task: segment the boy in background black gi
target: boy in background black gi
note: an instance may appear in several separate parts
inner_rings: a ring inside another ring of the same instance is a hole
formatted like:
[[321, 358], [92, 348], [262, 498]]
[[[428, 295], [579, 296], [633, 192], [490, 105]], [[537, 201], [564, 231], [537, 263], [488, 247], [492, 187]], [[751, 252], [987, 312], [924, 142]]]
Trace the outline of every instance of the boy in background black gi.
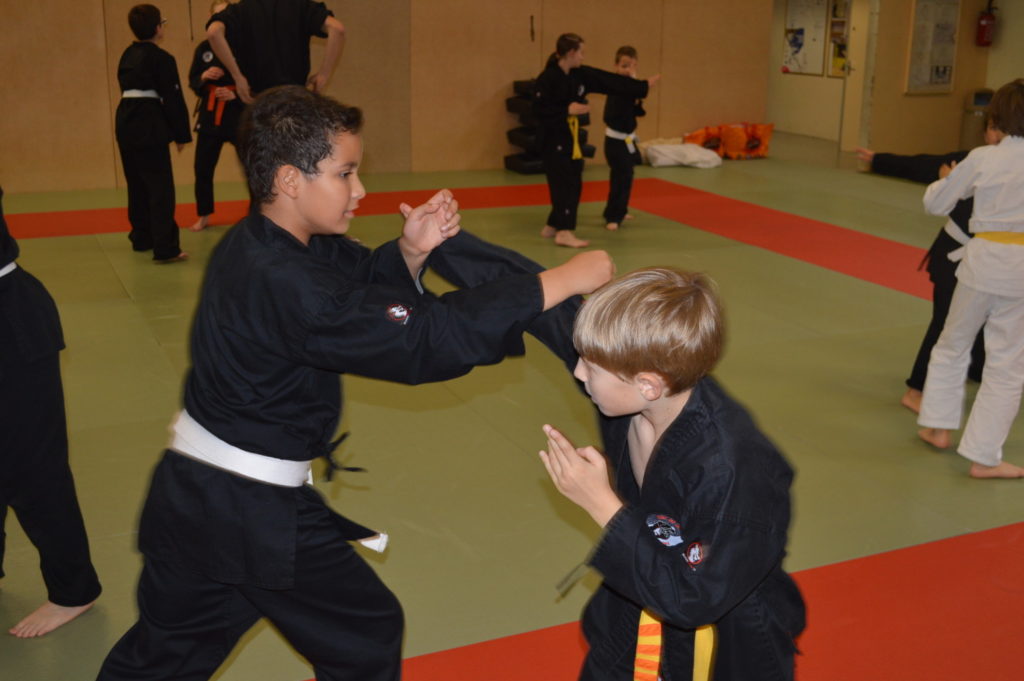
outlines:
[[[213, 183], [215, 169], [224, 143], [236, 144], [236, 132], [243, 105], [235, 93], [234, 83], [213, 51], [208, 40], [204, 40], [196, 48], [189, 73], [189, 85], [199, 98], [196, 107], [197, 117], [195, 128], [197, 135], [194, 164], [195, 182], [195, 194], [198, 220], [188, 228], [192, 231], [201, 231], [208, 226], [210, 216], [214, 211], [214, 196]], [[225, 9], [229, 2], [214, 2], [211, 6], [211, 16]]]
[[[637, 117], [645, 116], [642, 99], [611, 94], [607, 96], [603, 117], [605, 128], [604, 152], [610, 168], [610, 182], [608, 199], [603, 215], [606, 221], [606, 228], [611, 231], [617, 230], [623, 221], [631, 217], [627, 212], [635, 166], [641, 163], [640, 153], [636, 146]], [[635, 79], [638, 58], [636, 49], [629, 45], [618, 48], [615, 58], [615, 73]]]
[[153, 259], [159, 263], [171, 263], [185, 260], [189, 256], [180, 249], [178, 227], [174, 219], [175, 187], [168, 143], [174, 141], [180, 153], [185, 143], [191, 142], [188, 111], [184, 102], [174, 56], [156, 46], [164, 37], [165, 20], [156, 6], [143, 4], [130, 8], [128, 19], [132, 32], [139, 39], [127, 48], [120, 59], [117, 75], [122, 94], [116, 113], [116, 136], [128, 188], [128, 213], [131, 229], [129, 236], [135, 251], [153, 250]]
[[[969, 224], [973, 211], [973, 196], [958, 202], [927, 252], [926, 267], [933, 286], [932, 316], [916, 356], [910, 375], [906, 380], [907, 389], [901, 397], [900, 404], [919, 414], [930, 356], [945, 324], [957, 282], [955, 273], [963, 254], [963, 248], [973, 236]], [[939, 154], [900, 155], [889, 153], [877, 153], [867, 148], [857, 148], [858, 158], [868, 164], [868, 169], [874, 173], [929, 184], [948, 173], [951, 166], [965, 159], [970, 150]], [[977, 336], [971, 350], [971, 361], [967, 376], [980, 383], [985, 359], [983, 328]], [[985, 144], [999, 143], [991, 127], [986, 125]]]
[[[306, 85], [315, 92], [323, 92], [334, 68], [342, 53], [345, 40], [345, 27], [323, 3], [312, 0], [241, 0], [211, 17], [207, 25], [207, 37], [215, 53], [227, 69], [235, 83], [238, 95], [246, 105], [252, 101], [252, 97], [271, 87], [288, 84]], [[309, 40], [312, 36], [327, 37], [323, 59], [317, 73], [310, 74]]]
[[568, 33], [558, 37], [555, 51], [549, 58], [544, 70], [536, 79], [533, 109], [539, 121], [539, 143], [552, 204], [552, 209], [540, 234], [546, 238], [553, 238], [557, 245], [574, 248], [584, 248], [590, 243], [575, 236], [576, 218], [582, 187], [583, 158], [579, 142], [579, 116], [590, 113], [585, 94], [593, 92], [643, 99], [660, 75], [641, 81], [610, 72], [583, 66], [584, 42], [579, 35]]
[[[577, 448], [554, 427], [544, 425], [549, 447], [539, 455], [558, 490], [589, 513], [605, 530], [589, 562], [605, 579], [585, 610], [582, 626], [590, 647], [580, 679], [612, 681], [675, 679], [749, 681], [793, 679], [794, 638], [804, 627], [804, 605], [796, 585], [782, 569], [790, 517], [789, 489], [794, 472], [745, 411], [709, 375], [721, 353], [723, 338], [721, 307], [711, 282], [703, 275], [666, 268], [650, 268], [633, 272], [600, 289], [587, 300], [576, 319], [573, 340], [580, 357], [575, 372], [601, 413], [606, 456], [592, 447]], [[613, 468], [614, 489], [609, 483], [608, 464]]]
[[21, 639], [42, 636], [89, 610], [102, 589], [91, 561], [87, 537], [68, 460], [68, 443], [59, 354], [64, 344], [58, 311], [51, 296], [37, 279], [15, 264], [20, 250], [9, 233], [2, 209], [2, 189], [0, 189], [0, 415], [0, 564], [0, 578], [3, 574], [4, 524], [8, 507], [13, 508], [23, 529], [40, 554], [40, 566], [49, 600], [10, 629], [9, 633]]
[[[458, 204], [446, 189], [420, 207], [399, 206], [406, 222], [401, 237], [372, 251], [343, 236], [365, 192], [357, 173], [362, 153], [361, 112], [298, 86], [283, 86], [263, 93], [245, 113], [240, 134], [241, 155], [254, 205], [260, 208], [227, 232], [211, 257], [192, 329], [191, 364], [171, 446], [157, 466], [140, 522], [139, 546], [146, 559], [138, 589], [139, 621], [114, 647], [100, 672], [99, 679], [205, 679], [216, 670], [242, 634], [264, 615], [313, 666], [318, 680], [389, 681], [399, 678], [402, 613], [396, 598], [346, 541], [379, 541], [374, 532], [334, 513], [307, 480], [312, 459], [330, 456], [341, 405], [339, 375], [347, 372], [404, 383], [445, 380], [523, 350], [522, 332], [545, 310], [574, 295], [589, 292], [611, 278], [611, 260], [601, 251], [582, 253], [560, 267], [535, 274], [459, 230]], [[508, 277], [436, 297], [422, 290], [419, 277], [428, 263], [444, 276], [469, 267], [468, 277], [482, 281], [485, 272]], [[485, 254], [476, 268], [466, 255]]]

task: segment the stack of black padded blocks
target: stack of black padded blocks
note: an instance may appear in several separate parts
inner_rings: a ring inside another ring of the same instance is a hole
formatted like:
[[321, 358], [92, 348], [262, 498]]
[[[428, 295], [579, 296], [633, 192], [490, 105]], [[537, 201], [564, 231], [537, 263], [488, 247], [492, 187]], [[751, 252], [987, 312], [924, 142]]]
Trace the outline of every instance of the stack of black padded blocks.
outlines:
[[[538, 144], [538, 122], [532, 110], [535, 80], [514, 80], [514, 96], [506, 99], [506, 110], [519, 116], [520, 126], [506, 132], [508, 143], [523, 149], [521, 153], [506, 155], [504, 161], [506, 169], [523, 174], [540, 174], [544, 172]], [[594, 146], [587, 144], [587, 131], [583, 126], [589, 125], [589, 115], [580, 115], [580, 139], [581, 149], [585, 158], [592, 158], [597, 150]]]

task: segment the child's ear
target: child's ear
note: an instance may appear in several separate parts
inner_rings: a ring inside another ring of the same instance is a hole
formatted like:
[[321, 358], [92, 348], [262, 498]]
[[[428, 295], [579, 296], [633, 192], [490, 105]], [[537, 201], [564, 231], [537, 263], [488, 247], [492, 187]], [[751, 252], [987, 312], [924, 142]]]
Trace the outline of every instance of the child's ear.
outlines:
[[648, 401], [655, 401], [659, 399], [667, 393], [667, 386], [664, 379], [658, 374], [653, 372], [642, 372], [635, 377], [635, 384], [642, 397]]
[[299, 189], [301, 171], [293, 165], [282, 165], [277, 169], [274, 179], [274, 183], [278, 193], [283, 194], [293, 199], [297, 197]]

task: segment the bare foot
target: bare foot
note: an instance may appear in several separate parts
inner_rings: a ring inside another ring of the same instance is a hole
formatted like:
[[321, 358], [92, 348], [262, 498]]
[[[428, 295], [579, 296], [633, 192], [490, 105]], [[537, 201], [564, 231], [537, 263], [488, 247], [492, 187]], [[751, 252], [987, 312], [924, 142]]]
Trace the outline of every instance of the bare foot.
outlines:
[[176, 256], [170, 258], [160, 259], [155, 259], [154, 262], [158, 264], [169, 264], [186, 261], [189, 257], [188, 253], [182, 251]]
[[923, 395], [922, 391], [911, 388], [908, 388], [900, 400], [901, 405], [916, 413], [920, 413], [921, 402]]
[[541, 231], [541, 236], [544, 238], [551, 238], [555, 237], [557, 230], [553, 227], [549, 225], [545, 225]]
[[987, 466], [977, 463], [972, 463], [969, 476], [980, 479], [999, 478], [1007, 479], [1024, 478], [1024, 468], [1006, 462], [1002, 462], [995, 466]]
[[9, 630], [10, 635], [20, 638], [30, 638], [42, 636], [65, 624], [90, 609], [95, 602], [82, 606], [67, 607], [57, 605], [48, 601]]
[[202, 215], [204, 216], [199, 216], [198, 220], [187, 229], [196, 232], [204, 230], [208, 226], [209, 222], [209, 215]]
[[628, 212], [624, 217], [625, 220], [630, 220], [634, 219], [634, 216], [632, 214], [628, 214]]
[[606, 229], [610, 231], [617, 231], [619, 228], [619, 223], [614, 222], [610, 222], [606, 224]]
[[589, 241], [577, 238], [572, 230], [558, 230], [554, 238], [555, 245], [571, 248], [584, 248], [589, 246]]
[[949, 448], [951, 444], [950, 430], [935, 428], [922, 428], [918, 430], [918, 435], [921, 439], [935, 447], [941, 449]]

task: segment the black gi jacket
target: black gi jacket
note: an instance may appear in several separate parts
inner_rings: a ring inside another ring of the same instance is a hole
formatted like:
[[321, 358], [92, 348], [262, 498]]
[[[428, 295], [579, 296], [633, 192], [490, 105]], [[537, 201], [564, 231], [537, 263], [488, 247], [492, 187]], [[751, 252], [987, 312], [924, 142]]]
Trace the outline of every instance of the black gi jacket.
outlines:
[[[208, 107], [212, 89], [235, 84], [227, 70], [214, 53], [208, 41], [204, 40], [196, 48], [189, 72], [189, 86], [197, 95], [195, 132], [227, 140], [234, 139], [243, 107], [241, 100], [237, 98], [225, 101], [219, 126], [216, 121], [217, 99], [212, 110]], [[220, 67], [225, 74], [218, 80], [202, 80], [202, 73], [212, 67]]]
[[[872, 172], [879, 174], [906, 179], [925, 184], [929, 184], [939, 179], [939, 169], [943, 164], [959, 163], [968, 155], [969, 151], [958, 151], [939, 155], [922, 154], [916, 155], [901, 155], [885, 153], [876, 153], [872, 160]], [[936, 283], [953, 281], [959, 263], [950, 261], [947, 256], [951, 252], [959, 248], [963, 245], [942, 229], [930, 247], [925, 259], [931, 281]], [[973, 196], [959, 201], [948, 216], [969, 236], [973, 236], [969, 224], [973, 211]]]
[[[0, 361], [0, 381], [3, 381], [3, 361], [20, 362], [31, 362], [57, 353], [65, 347], [58, 311], [55, 302], [42, 284], [33, 276], [19, 267], [0, 278]], [[0, 187], [0, 270], [16, 260], [20, 251], [16, 241], [9, 232], [2, 206], [3, 191]]]
[[540, 124], [538, 143], [543, 153], [558, 153], [571, 156], [573, 147], [570, 129], [567, 121], [569, 104], [573, 102], [586, 103], [586, 94], [590, 92], [616, 95], [636, 99], [646, 97], [649, 89], [647, 81], [639, 80], [586, 66], [575, 68], [566, 73], [559, 67], [556, 60], [552, 58], [536, 80], [533, 107]]
[[698, 383], [684, 409], [660, 440], [647, 465], [642, 492], [637, 486], [628, 451], [627, 434], [631, 417], [601, 420], [607, 456], [614, 470], [614, 486], [626, 505], [609, 523], [589, 563], [603, 574], [605, 580], [585, 610], [582, 629], [591, 647], [580, 679], [616, 681], [632, 680], [640, 603], [664, 619], [661, 678], [667, 681], [692, 679], [694, 628], [711, 623], [717, 625], [718, 639], [713, 677], [717, 681], [792, 680], [794, 639], [804, 628], [804, 604], [795, 584], [782, 568], [790, 516], [789, 488], [794, 474], [780, 453], [759, 431], [749, 415], [709, 376]]
[[603, 116], [603, 121], [607, 127], [619, 132], [628, 133], [634, 132], [637, 126], [637, 118], [647, 115], [642, 104], [642, 100], [634, 97], [626, 97], [615, 95], [608, 95], [606, 101]]
[[288, 84], [305, 85], [310, 72], [310, 59], [309, 40], [311, 36], [326, 37], [322, 27], [328, 16], [334, 16], [324, 3], [310, 0], [240, 0], [210, 18], [206, 26], [217, 20], [225, 25], [225, 35], [240, 69], [248, 81], [253, 95], [274, 86]]
[[[245, 450], [282, 459], [309, 460], [328, 453], [341, 411], [340, 373], [351, 373], [405, 383], [445, 380], [524, 350], [521, 334], [542, 310], [542, 294], [536, 274], [519, 274], [472, 289], [450, 292], [439, 297], [418, 292], [395, 241], [372, 251], [346, 238], [313, 236], [308, 248], [263, 216], [249, 216], [229, 231], [212, 254], [193, 325], [191, 343], [193, 365], [186, 380], [184, 403], [191, 416], [220, 439]], [[287, 488], [254, 482], [172, 454], [158, 466], [142, 516], [139, 542], [144, 554], [197, 570], [218, 581], [284, 589], [292, 587], [297, 505], [319, 495], [311, 487]], [[477, 243], [467, 234], [446, 241], [430, 258], [445, 262], [439, 252], [457, 253]], [[337, 520], [350, 540], [370, 536], [374, 532], [338, 516]]]
[[119, 144], [130, 146], [160, 146], [171, 142], [188, 143], [192, 141], [188, 112], [181, 90], [175, 58], [151, 42], [132, 42], [123, 54], [119, 63], [117, 75], [121, 90], [155, 90], [161, 98], [121, 98], [116, 113], [116, 136]]

